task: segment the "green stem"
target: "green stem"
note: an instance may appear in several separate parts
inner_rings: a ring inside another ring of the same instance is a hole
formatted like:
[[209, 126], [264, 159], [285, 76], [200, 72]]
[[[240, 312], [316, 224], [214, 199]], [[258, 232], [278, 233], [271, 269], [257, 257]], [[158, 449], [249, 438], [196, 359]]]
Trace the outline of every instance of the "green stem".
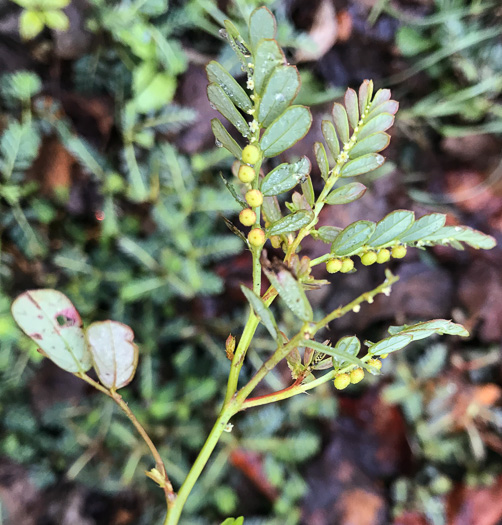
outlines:
[[177, 525], [179, 521], [183, 508], [189, 495], [211, 455], [222, 434], [226, 430], [229, 419], [238, 411], [236, 403], [232, 402], [224, 406], [209, 435], [192, 467], [181, 487], [174, 503], [168, 510], [164, 525]]

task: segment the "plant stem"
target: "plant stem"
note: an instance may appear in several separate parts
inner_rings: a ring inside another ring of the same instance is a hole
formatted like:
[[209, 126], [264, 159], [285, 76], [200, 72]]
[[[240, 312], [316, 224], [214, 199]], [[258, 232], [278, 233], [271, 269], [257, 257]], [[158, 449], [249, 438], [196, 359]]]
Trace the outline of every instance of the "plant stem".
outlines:
[[75, 375], [89, 384], [112, 399], [126, 415], [135, 427], [142, 438], [148, 447], [155, 461], [157, 470], [159, 471], [163, 479], [163, 488], [168, 509], [173, 506], [176, 498], [172, 485], [167, 475], [164, 463], [157, 449], [146, 431], [137, 419], [127, 404], [116, 390], [109, 390], [94, 380], [84, 373], [76, 373]]
[[174, 525], [178, 524], [183, 508], [189, 495], [219, 440], [221, 435], [225, 430], [230, 419], [238, 410], [236, 402], [232, 402], [224, 406], [209, 435], [191, 469], [181, 487], [174, 503], [169, 509], [163, 525]]

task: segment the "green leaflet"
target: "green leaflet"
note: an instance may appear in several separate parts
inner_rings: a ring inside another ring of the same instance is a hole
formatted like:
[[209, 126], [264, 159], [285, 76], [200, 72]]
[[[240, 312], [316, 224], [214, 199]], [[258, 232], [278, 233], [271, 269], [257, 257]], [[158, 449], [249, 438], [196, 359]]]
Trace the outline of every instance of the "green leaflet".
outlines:
[[337, 360], [336, 366], [339, 366], [337, 362], [343, 361], [341, 362], [352, 364], [365, 369], [370, 370], [370, 367], [365, 363], [356, 357], [339, 349], [335, 345], [335, 348], [325, 345], [315, 341], [307, 340], [302, 341], [302, 345], [312, 348], [317, 351], [328, 355]]
[[63, 294], [55, 290], [46, 289], [27, 291], [17, 297], [11, 308], [14, 319], [24, 333], [36, 343], [47, 357], [62, 369], [72, 373], [87, 371], [91, 366], [91, 356], [86, 344], [80, 316], [70, 300]]
[[320, 240], [331, 245], [342, 230], [342, 228], [331, 226], [321, 226], [317, 231]]
[[261, 190], [264, 196], [278, 195], [294, 188], [304, 177], [310, 173], [311, 167], [309, 159], [304, 155], [299, 161], [291, 164], [285, 163], [278, 166], [275, 169], [268, 173], [261, 183]]
[[401, 349], [408, 345], [414, 338], [410, 335], [393, 335], [369, 346], [368, 352], [372, 355], [377, 355], [387, 354]]
[[290, 214], [282, 218], [278, 221], [272, 224], [266, 231], [268, 236], [279, 235], [296, 231], [310, 223], [313, 217], [311, 212], [301, 210]]
[[370, 121], [374, 118], [384, 113], [394, 115], [396, 114], [399, 108], [399, 102], [392, 100], [383, 103], [371, 110], [366, 119], [366, 123]]
[[400, 236], [399, 240], [404, 243], [416, 242], [434, 233], [444, 226], [446, 219], [446, 215], [437, 213], [434, 213], [423, 216], [415, 221], [415, 222], [404, 234]]
[[254, 292], [243, 285], [241, 285], [241, 289], [253, 309], [255, 315], [259, 318], [274, 340], [278, 339], [277, 325], [274, 317], [271, 311], [265, 304], [261, 298], [257, 296]]
[[321, 175], [324, 180], [327, 180], [329, 173], [329, 165], [327, 155], [324, 147], [322, 143], [316, 142], [314, 145], [314, 152], [319, 169], [320, 169]]
[[313, 208], [315, 203], [315, 194], [311, 178], [308, 173], [301, 181], [301, 187], [303, 195], [311, 208]]
[[288, 269], [283, 268], [276, 272], [271, 269], [264, 267], [263, 270], [272, 285], [277, 291], [286, 304], [297, 317], [303, 321], [312, 321], [313, 317], [313, 310], [307, 298], [302, 285], [292, 274]]
[[389, 113], [382, 113], [372, 118], [366, 123], [361, 127], [357, 134], [358, 142], [365, 138], [376, 133], [385, 131], [393, 125], [395, 117]]
[[296, 97], [300, 87], [300, 77], [297, 69], [293, 66], [280, 66], [275, 69], [267, 83], [259, 106], [258, 115], [258, 121], [263, 127], [267, 127], [272, 122], [283, 113]]
[[389, 145], [390, 141], [390, 137], [387, 133], [383, 132], [377, 132], [357, 142], [353, 148], [349, 152], [349, 157], [353, 159], [369, 153], [375, 153], [383, 150]]
[[282, 216], [281, 210], [276, 196], [265, 196], [264, 201], [262, 207], [263, 212], [268, 222], [272, 223], [278, 221]]
[[245, 111], [252, 109], [253, 105], [247, 94], [234, 78], [217, 62], [213, 60], [206, 67], [207, 76], [210, 83], [214, 83], [220, 86], [233, 103], [242, 110]]
[[323, 136], [334, 161], [337, 158], [340, 152], [340, 148], [339, 141], [337, 137], [335, 128], [331, 122], [327, 120], [323, 120], [321, 124], [321, 128]]
[[259, 7], [251, 13], [249, 21], [249, 40], [252, 50], [256, 50], [259, 42], [263, 39], [274, 39], [276, 34], [276, 19], [267, 7]]
[[102, 384], [106, 387], [112, 389], [118, 389], [127, 385], [134, 377], [138, 361], [138, 347], [134, 343], [134, 333], [130, 327], [119, 322], [111, 321], [93, 322], [86, 330], [86, 337], [92, 357], [94, 368]]
[[248, 137], [250, 134], [250, 130], [248, 124], [240, 112], [236, 108], [231, 100], [219, 85], [212, 83], [208, 85], [207, 90], [209, 100], [213, 107], [219, 111], [225, 118], [231, 122], [244, 137]]
[[344, 144], [348, 142], [350, 138], [348, 119], [347, 113], [345, 109], [342, 105], [338, 103], [334, 103], [332, 110], [332, 114], [335, 127], [337, 134], [341, 142]]
[[346, 184], [334, 190], [326, 197], [325, 202], [330, 205], [341, 204], [346, 204], [357, 200], [363, 196], [367, 189], [363, 184], [356, 182], [352, 183]]
[[375, 229], [375, 223], [362, 220], [353, 223], [346, 227], [336, 238], [331, 247], [331, 252], [337, 255], [348, 255], [355, 251], [368, 241], [368, 240], [372, 235]]
[[241, 517], [235, 518], [228, 518], [223, 521], [220, 525], [244, 525], [244, 518], [242, 515]]
[[[491, 249], [497, 244], [493, 237], [466, 226], [444, 226], [432, 234], [419, 240], [423, 242], [446, 243], [454, 244], [454, 241], [461, 241], [476, 249]], [[455, 245], [457, 250], [459, 245]]]
[[391, 90], [389, 89], [379, 89], [375, 94], [369, 108], [369, 114], [378, 106], [390, 100], [391, 94]]
[[[347, 355], [355, 357], [357, 356], [360, 350], [361, 346], [360, 342], [358, 338], [354, 336], [342, 337], [335, 345], [335, 350], [339, 352], [343, 355]], [[333, 357], [333, 365], [340, 367], [346, 366], [350, 363], [345, 359], [341, 359], [338, 357]]]
[[272, 157], [277, 155], [289, 148], [306, 135], [312, 123], [312, 117], [309, 109], [303, 106], [291, 106], [267, 128], [260, 141], [260, 146], [265, 157]]
[[393, 326], [389, 327], [388, 332], [392, 335], [400, 334], [401, 335], [410, 335], [415, 340], [419, 340], [428, 337], [433, 334], [448, 335], [455, 335], [465, 337], [469, 336], [469, 333], [462, 325], [451, 322], [453, 321], [442, 319], [436, 319], [434, 320], [428, 321], [412, 325]]
[[228, 132], [219, 119], [215, 118], [211, 120], [211, 127], [216, 140], [224, 147], [235, 157], [239, 159], [242, 157], [242, 150], [241, 148]]
[[414, 212], [403, 210], [397, 210], [392, 212], [377, 223], [374, 233], [368, 242], [369, 245], [377, 247], [388, 243], [395, 239], [399, 239], [400, 236], [409, 229], [414, 222]]
[[381, 155], [377, 153], [370, 153], [357, 158], [345, 164], [341, 171], [341, 177], [351, 177], [367, 173], [381, 166], [385, 162], [385, 158]]
[[278, 43], [274, 40], [261, 40], [257, 46], [254, 58], [254, 89], [260, 96], [262, 95], [269, 79], [277, 68], [282, 65], [286, 65], [286, 59]]
[[373, 92], [373, 82], [370, 80], [364, 80], [359, 89], [358, 97], [359, 99], [359, 110], [361, 115], [363, 115], [366, 109], [370, 103]]
[[358, 97], [356, 93], [353, 89], [349, 88], [346, 92], [344, 98], [344, 103], [348, 118], [348, 121], [353, 130], [358, 124], [359, 120], [359, 116]]

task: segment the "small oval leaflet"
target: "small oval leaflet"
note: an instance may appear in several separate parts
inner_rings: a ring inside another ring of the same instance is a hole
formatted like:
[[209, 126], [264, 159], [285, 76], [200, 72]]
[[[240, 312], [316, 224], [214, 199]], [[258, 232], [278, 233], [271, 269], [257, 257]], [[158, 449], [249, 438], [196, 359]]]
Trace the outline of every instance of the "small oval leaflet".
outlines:
[[251, 290], [242, 284], [240, 288], [253, 309], [255, 314], [260, 320], [272, 337], [273, 339], [277, 340], [278, 336], [276, 321], [270, 309], [265, 304], [262, 299]]
[[276, 19], [267, 7], [259, 7], [251, 13], [249, 21], [249, 38], [252, 50], [256, 50], [258, 44], [261, 39], [274, 39], [276, 32]]
[[283, 113], [296, 97], [300, 87], [300, 76], [295, 66], [278, 66], [270, 77], [267, 83], [259, 106], [258, 117], [258, 121], [264, 127], [266, 127]]
[[[360, 350], [361, 345], [359, 339], [354, 336], [348, 336], [342, 338], [337, 342], [334, 349], [344, 355], [355, 357], [357, 356]], [[331, 359], [333, 359], [333, 364], [339, 367], [345, 366], [349, 364], [347, 359], [335, 356]]]
[[373, 236], [369, 239], [368, 244], [376, 247], [381, 246], [399, 238], [399, 236], [408, 230], [414, 222], [414, 212], [405, 210], [397, 210], [390, 213], [380, 221], [377, 224]]
[[380, 152], [388, 146], [390, 142], [390, 137], [387, 133], [383, 132], [377, 132], [357, 142], [354, 146], [349, 153], [350, 158], [353, 159], [369, 153], [373, 153]]
[[91, 357], [86, 344], [80, 316], [70, 300], [62, 293], [52, 289], [29, 290], [18, 296], [12, 305], [11, 311], [16, 322], [23, 331], [27, 335], [37, 344], [45, 355], [61, 368], [71, 373], [86, 372], [91, 366]]
[[221, 145], [227, 149], [231, 154], [237, 158], [241, 158], [242, 154], [242, 149], [228, 132], [219, 119], [215, 118], [211, 120], [211, 127], [214, 135], [217, 141], [219, 141]]
[[309, 224], [312, 219], [313, 215], [311, 212], [302, 210], [289, 214], [267, 228], [267, 236], [279, 235], [296, 231]]
[[253, 105], [247, 94], [234, 78], [217, 62], [213, 60], [206, 67], [207, 75], [209, 82], [218, 84], [234, 104], [242, 110], [245, 111], [252, 109]]
[[407, 243], [411, 242], [415, 242], [434, 233], [444, 226], [446, 219], [446, 215], [437, 213], [425, 215], [415, 221], [413, 225], [399, 238], [401, 242]]
[[218, 84], [212, 83], [208, 85], [207, 90], [208, 98], [211, 104], [230, 122], [234, 125], [241, 134], [245, 137], [249, 136], [250, 132], [249, 126], [244, 118], [224, 91]]
[[312, 123], [312, 117], [309, 109], [303, 106], [291, 106], [267, 128], [261, 139], [260, 145], [265, 157], [272, 157], [278, 155], [293, 145], [306, 135]]
[[366, 243], [373, 233], [375, 229], [375, 223], [368, 221], [356, 221], [345, 228], [336, 238], [332, 245], [331, 252], [340, 255], [347, 255], [353, 252]]
[[302, 285], [292, 274], [289, 270], [285, 268], [276, 272], [265, 267], [263, 269], [270, 282], [277, 291], [282, 299], [295, 315], [304, 321], [312, 321], [313, 317], [313, 310], [307, 298]]
[[363, 184], [356, 182], [347, 184], [335, 189], [326, 197], [325, 202], [328, 204], [333, 205], [346, 204], [355, 201], [362, 197], [365, 193], [367, 189]]
[[350, 161], [344, 165], [341, 171], [341, 177], [351, 177], [367, 173], [374, 170], [379, 167], [382, 166], [386, 159], [381, 155], [377, 153], [370, 153]]
[[266, 175], [266, 176], [263, 180], [260, 188], [264, 196], [269, 196], [278, 195], [294, 188], [304, 177], [310, 173], [311, 167], [309, 159], [304, 155], [300, 160], [292, 164], [284, 163], [278, 166]]
[[254, 75], [253, 77], [255, 86], [255, 91], [261, 96], [269, 79], [278, 66], [286, 64], [286, 59], [278, 43], [274, 40], [267, 40], [260, 40], [257, 46], [254, 58], [255, 62]]
[[119, 322], [111, 321], [94, 322], [86, 329], [86, 337], [92, 357], [94, 368], [102, 384], [109, 389], [118, 389], [127, 385], [133, 378], [136, 370], [138, 359], [138, 347], [134, 343], [134, 333], [130, 327]]

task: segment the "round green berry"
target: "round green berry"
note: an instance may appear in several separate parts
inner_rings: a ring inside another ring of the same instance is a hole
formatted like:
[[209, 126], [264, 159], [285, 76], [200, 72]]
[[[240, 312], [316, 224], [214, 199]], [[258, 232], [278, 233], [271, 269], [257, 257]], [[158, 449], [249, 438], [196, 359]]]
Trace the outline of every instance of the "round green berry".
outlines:
[[401, 245], [397, 245], [392, 248], [392, 257], [398, 259], [404, 258], [407, 252], [406, 246]]
[[260, 150], [254, 145], [250, 144], [246, 146], [245, 147], [242, 152], [242, 161], [246, 163], [254, 165], [259, 160], [261, 155]]
[[334, 381], [334, 385], [336, 389], [341, 390], [345, 389], [350, 383], [351, 382], [349, 374], [345, 373], [344, 373], [337, 375]]
[[374, 251], [370, 251], [365, 253], [361, 256], [361, 261], [363, 265], [368, 266], [374, 264], [377, 260], [377, 255]]
[[391, 255], [389, 250], [384, 248], [378, 251], [377, 256], [376, 262], [380, 264], [384, 263], [390, 260]]
[[357, 368], [353, 370], [352, 370], [350, 374], [350, 381], [352, 384], [356, 384], [360, 382], [364, 377], [365, 374], [363, 369], [361, 368]]
[[253, 210], [249, 209], [245, 209], [240, 212], [239, 217], [239, 221], [245, 226], [252, 226], [256, 221], [256, 214]]
[[241, 165], [238, 172], [238, 177], [241, 182], [245, 183], [249, 183], [253, 181], [255, 177], [255, 172], [254, 168], [251, 167], [246, 165]]
[[257, 189], [253, 189], [248, 191], [245, 195], [245, 199], [248, 204], [253, 208], [261, 206], [263, 203], [263, 196], [262, 192]]
[[332, 259], [327, 262], [326, 266], [326, 270], [330, 273], [336, 273], [340, 271], [342, 267], [343, 264], [341, 259]]
[[378, 370], [381, 370], [382, 366], [382, 362], [379, 359], [373, 358], [369, 360], [367, 364], [373, 367]]
[[248, 240], [251, 245], [255, 247], [260, 247], [264, 245], [266, 239], [265, 234], [261, 228], [253, 228], [248, 234]]
[[342, 259], [342, 267], [341, 265], [340, 272], [343, 273], [347, 273], [353, 270], [354, 266], [354, 263], [352, 259], [350, 258], [346, 258]]

